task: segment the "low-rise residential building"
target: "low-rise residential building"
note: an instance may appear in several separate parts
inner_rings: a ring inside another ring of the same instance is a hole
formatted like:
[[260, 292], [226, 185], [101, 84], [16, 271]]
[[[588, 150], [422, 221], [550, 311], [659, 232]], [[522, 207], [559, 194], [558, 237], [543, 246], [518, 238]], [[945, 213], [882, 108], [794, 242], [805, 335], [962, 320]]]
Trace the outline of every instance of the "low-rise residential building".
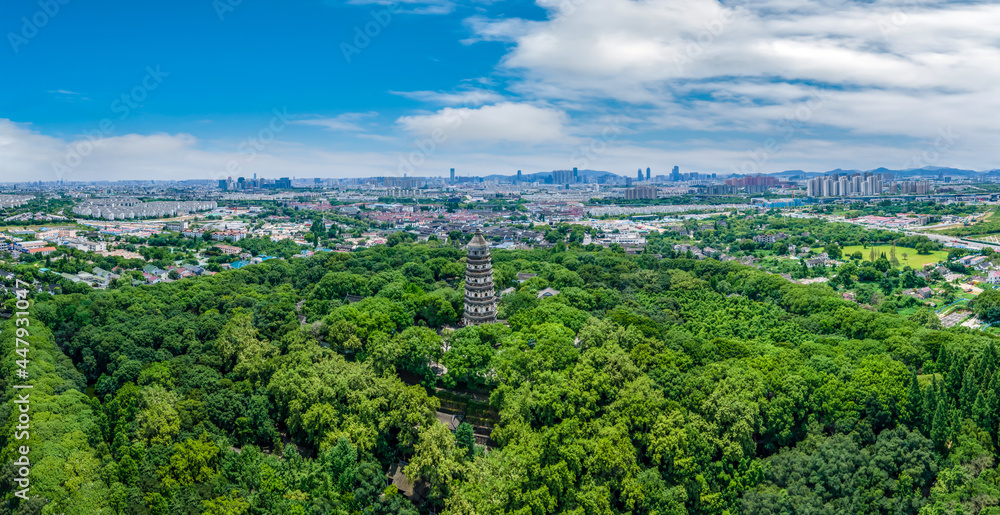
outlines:
[[27, 250], [27, 253], [31, 255], [39, 255], [44, 256], [48, 255], [57, 250], [55, 247], [38, 247], [32, 248]]
[[965, 266], [970, 267], [974, 267], [986, 261], [986, 257], [979, 255], [969, 255], [971, 256], [966, 256], [959, 259], [959, 263]]
[[225, 230], [221, 231], [218, 231], [211, 234], [212, 239], [219, 241], [231, 241], [236, 242], [241, 240], [247, 237], [247, 233], [242, 231], [234, 230]]
[[769, 234], [757, 235], [752, 238], [755, 243], [761, 243], [772, 244], [778, 241], [786, 239], [789, 235], [782, 233], [777, 233], [775, 234]]
[[240, 254], [243, 250], [242, 248], [234, 246], [228, 245], [220, 244], [214, 246], [218, 249], [223, 253], [227, 255], [233, 255]]
[[75, 240], [66, 241], [65, 244], [70, 247], [87, 252], [101, 252], [107, 250], [107, 244], [103, 241]]
[[812, 268], [816, 266], [825, 266], [827, 259], [825, 258], [820, 258], [819, 257], [815, 258], [806, 260], [806, 265], [808, 268]]

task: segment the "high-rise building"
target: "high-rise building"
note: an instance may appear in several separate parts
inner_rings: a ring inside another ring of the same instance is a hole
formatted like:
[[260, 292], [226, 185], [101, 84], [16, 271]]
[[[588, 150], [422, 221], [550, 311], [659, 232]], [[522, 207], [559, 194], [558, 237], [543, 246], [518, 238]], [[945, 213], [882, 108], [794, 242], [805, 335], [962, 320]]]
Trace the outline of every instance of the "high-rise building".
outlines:
[[463, 319], [464, 325], [476, 325], [496, 322], [496, 297], [489, 245], [478, 228], [467, 247], [464, 311]]
[[648, 167], [647, 166], [646, 173], [646, 181], [650, 181], [651, 177], [651, 169]]
[[637, 173], [637, 177], [640, 182], [643, 180], [643, 176], [642, 169], [640, 168]]
[[[813, 197], [828, 197], [837, 196], [841, 197], [860, 196], [880, 196], [884, 185], [882, 175], [865, 172], [864, 176], [860, 174], [844, 175], [838, 174], [810, 179], [807, 183], [807, 195]], [[889, 183], [889, 193], [893, 192], [894, 188]]]
[[[724, 181], [726, 185], [738, 187], [757, 186], [761, 186], [765, 189], [779, 186], [779, 181], [776, 177], [761, 175], [759, 174], [755, 176], [748, 176], [740, 178], [735, 178], [727, 179]], [[698, 176], [695, 172], [694, 177]]]
[[517, 174], [516, 182], [520, 183], [521, 181], [522, 183], [522, 171], [518, 169]]
[[921, 181], [904, 181], [899, 183], [899, 189], [901, 194], [918, 195], [925, 195], [930, 193], [930, 182], [925, 180]]
[[567, 184], [574, 183], [576, 174], [575, 170], [556, 170], [552, 172], [552, 180], [553, 184]]
[[451, 168], [450, 171], [450, 183], [453, 184], [455, 183], [455, 168]]
[[714, 184], [716, 185], [707, 185], [697, 186], [700, 194], [709, 195], [732, 195], [737, 193], [737, 188], [731, 186]]
[[640, 185], [626, 190], [625, 195], [625, 200], [646, 199], [654, 199], [658, 198], [658, 188], [654, 185]]
[[412, 189], [424, 187], [424, 179], [419, 177], [410, 178], [405, 176], [405, 173], [403, 177], [375, 177], [375, 183], [387, 188], [391, 188]]
[[679, 182], [681, 179], [679, 170], [679, 166], [674, 166], [671, 173], [670, 178], [671, 182]]
[[579, 179], [577, 166], [572, 169], [572, 173], [573, 183], [576, 183], [580, 182]]

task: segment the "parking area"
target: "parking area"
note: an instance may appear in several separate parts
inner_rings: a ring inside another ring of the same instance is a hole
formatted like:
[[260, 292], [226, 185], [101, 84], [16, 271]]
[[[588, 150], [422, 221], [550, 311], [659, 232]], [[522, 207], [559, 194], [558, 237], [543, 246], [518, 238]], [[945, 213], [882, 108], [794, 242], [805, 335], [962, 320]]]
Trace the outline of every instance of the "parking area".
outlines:
[[957, 310], [945, 316], [940, 316], [942, 325], [944, 327], [952, 327], [959, 324], [964, 319], [971, 313], [966, 310]]

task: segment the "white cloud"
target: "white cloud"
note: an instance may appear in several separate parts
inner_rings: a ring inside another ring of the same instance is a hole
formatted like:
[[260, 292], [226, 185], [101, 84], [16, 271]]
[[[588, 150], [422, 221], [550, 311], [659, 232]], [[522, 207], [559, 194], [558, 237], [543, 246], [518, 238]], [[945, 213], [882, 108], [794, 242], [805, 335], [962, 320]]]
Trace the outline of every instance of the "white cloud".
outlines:
[[393, 14], [418, 14], [441, 15], [449, 14], [455, 10], [455, 3], [448, 0], [348, 0], [347, 4], [360, 5], [375, 5], [384, 6], [390, 9]]
[[366, 112], [362, 113], [346, 113], [330, 118], [319, 118], [290, 121], [291, 124], [296, 125], [317, 126], [332, 131], [341, 131], [362, 133], [366, 132], [366, 128], [358, 123], [365, 119], [376, 116], [377, 112]]
[[563, 111], [547, 107], [539, 107], [529, 104], [504, 102], [475, 108], [444, 108], [432, 114], [405, 116], [398, 118], [397, 123], [407, 131], [441, 140], [501, 142], [514, 142], [528, 144], [565, 142], [569, 140], [564, 127], [567, 117]]
[[241, 151], [239, 144], [224, 145], [233, 151], [206, 150], [204, 142], [189, 134], [156, 134], [150, 135], [128, 134], [98, 139], [96, 145], [84, 137], [63, 139], [41, 134], [28, 125], [0, 118], [0, 182], [120, 180], [149, 179], [218, 179], [233, 176], [257, 174], [268, 177], [290, 176], [333, 177], [384, 175], [396, 169], [397, 164], [394, 156], [374, 151], [337, 152], [276, 140], [255, 152]]
[[10, 182], [36, 180], [46, 176], [45, 171], [51, 174], [50, 160], [61, 150], [63, 145], [60, 140], [37, 133], [28, 124], [14, 124], [8, 120], [0, 119], [0, 180]]
[[[825, 171], [834, 167], [869, 169], [881, 166], [900, 168], [929, 150], [936, 161], [916, 164], [945, 165], [984, 170], [996, 167], [993, 161], [966, 144], [974, 135], [956, 130], [957, 142], [938, 152], [933, 146], [938, 133], [930, 131], [908, 148], [873, 141], [843, 142], [820, 138], [802, 131], [797, 138], [782, 139], [780, 133], [763, 132], [751, 138], [713, 138], [652, 141], [637, 141], [630, 130], [617, 131], [619, 123], [630, 124], [634, 119], [609, 119], [583, 127], [580, 133], [593, 136], [554, 140], [541, 147], [521, 144], [523, 140], [509, 140], [503, 145], [422, 145], [425, 136], [409, 141], [379, 139], [372, 147], [346, 151], [332, 150], [276, 139], [253, 155], [239, 151], [238, 143], [206, 142], [187, 134], [124, 135], [106, 138], [90, 149], [85, 138], [63, 139], [41, 134], [30, 126], [0, 119], [0, 182], [159, 179], [221, 179], [227, 176], [308, 177], [392, 176], [400, 174], [401, 164], [409, 158], [411, 176], [444, 176], [451, 166], [466, 174], [512, 174], [519, 169], [530, 172], [577, 167], [610, 171], [631, 177], [637, 167], [652, 167], [655, 174], [665, 173], [675, 164], [685, 170], [725, 174], [750, 166], [765, 172], [798, 169]], [[496, 135], [482, 134], [475, 124], [499, 121], [485, 106], [486, 116], [471, 108], [469, 129], [491, 142]], [[72, 151], [88, 154], [64, 175], [55, 174], [53, 163], [64, 163]], [[758, 151], [767, 138], [777, 138], [781, 149], [762, 157]], [[427, 118], [414, 123], [414, 129], [432, 127]], [[531, 122], [520, 127], [530, 132]], [[465, 132], [465, 124], [455, 132]]]
[[504, 96], [496, 92], [483, 89], [471, 89], [462, 91], [450, 92], [428, 91], [392, 91], [390, 93], [419, 101], [453, 106], [458, 105], [470, 105], [477, 106], [485, 104], [500, 102], [504, 100]]
[[71, 102], [77, 100], [76, 99], [89, 101], [91, 98], [85, 96], [81, 93], [62, 89], [56, 90], [51, 90], [47, 92], [54, 95], [58, 99], [64, 101]]
[[804, 125], [841, 131], [839, 141], [872, 136], [899, 137], [901, 147], [934, 134], [939, 128], [954, 126], [969, 135], [966, 142], [993, 159], [1000, 158], [992, 143], [1000, 134], [1000, 99], [994, 93], [1000, 79], [1000, 5], [983, 3], [822, 0], [765, 0], [741, 3], [712, 0], [535, 0], [550, 13], [547, 21], [469, 19], [477, 39], [506, 41], [512, 44], [500, 67], [519, 76], [510, 89], [526, 98], [552, 103], [570, 100], [606, 112], [609, 101], [627, 103], [644, 110], [653, 127], [707, 131], [757, 131], [771, 127], [800, 108], [813, 90], [823, 91], [827, 99]]

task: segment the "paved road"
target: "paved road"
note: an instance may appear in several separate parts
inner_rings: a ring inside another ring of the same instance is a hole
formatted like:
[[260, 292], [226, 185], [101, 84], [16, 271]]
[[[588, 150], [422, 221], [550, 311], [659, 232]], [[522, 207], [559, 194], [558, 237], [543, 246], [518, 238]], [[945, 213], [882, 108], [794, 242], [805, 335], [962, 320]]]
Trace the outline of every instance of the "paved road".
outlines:
[[1000, 246], [973, 242], [957, 238], [957, 237], [938, 234], [929, 232], [913, 231], [906, 231], [906, 235], [920, 235], [925, 236], [933, 240], [939, 241], [943, 243], [957, 241], [961, 244], [974, 249], [990, 248], [996, 251], [1000, 251]]

